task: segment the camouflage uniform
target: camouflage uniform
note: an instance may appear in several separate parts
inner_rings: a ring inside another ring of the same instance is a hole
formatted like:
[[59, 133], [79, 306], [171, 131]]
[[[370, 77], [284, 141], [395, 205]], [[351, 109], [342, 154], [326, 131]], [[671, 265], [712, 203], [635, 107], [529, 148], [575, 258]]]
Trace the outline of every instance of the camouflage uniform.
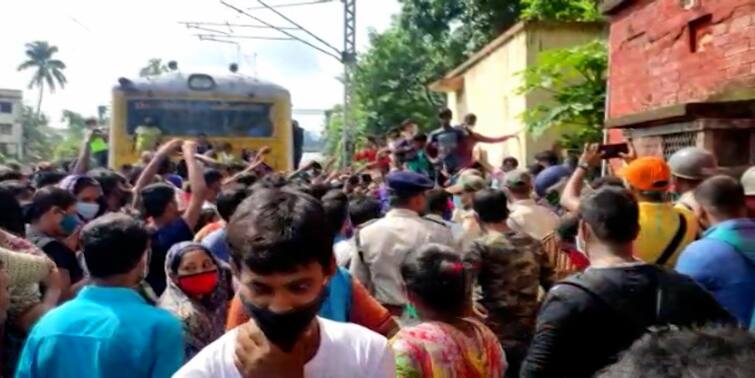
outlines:
[[495, 232], [487, 232], [473, 242], [464, 257], [465, 263], [471, 271], [482, 291], [482, 295], [477, 302], [487, 310], [486, 324], [495, 332], [513, 365], [522, 360], [534, 332], [538, 305], [539, 285], [548, 290], [556, 280], [555, 271], [543, 248], [542, 243], [522, 233], [512, 232], [503, 233]]

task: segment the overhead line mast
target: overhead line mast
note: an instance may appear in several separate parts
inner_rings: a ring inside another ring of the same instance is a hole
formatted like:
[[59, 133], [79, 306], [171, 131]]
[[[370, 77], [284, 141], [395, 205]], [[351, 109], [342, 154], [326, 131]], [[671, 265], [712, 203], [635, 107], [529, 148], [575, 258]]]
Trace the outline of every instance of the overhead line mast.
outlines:
[[[354, 151], [355, 132], [353, 106], [353, 73], [356, 62], [356, 0], [340, 0], [343, 4], [344, 22], [343, 47], [340, 51], [325, 40], [302, 26], [275, 8], [294, 7], [330, 3], [337, 0], [315, 0], [277, 4], [268, 4], [262, 0], [256, 0], [261, 6], [245, 8], [249, 10], [269, 10], [292, 26], [281, 26], [275, 25], [232, 4], [225, 0], [218, 0], [221, 4], [260, 24], [244, 24], [224, 22], [201, 22], [185, 21], [179, 22], [188, 28], [203, 32], [195, 34], [200, 40], [204, 40], [239, 45], [233, 39], [280, 40], [296, 40], [316, 50], [341, 62], [344, 68], [343, 75], [344, 94], [343, 99], [342, 155], [341, 162], [343, 166], [350, 164]], [[233, 28], [273, 29], [286, 37], [255, 35], [236, 35]], [[302, 32], [315, 40], [304, 39], [295, 33]], [[218, 27], [226, 27], [228, 32], [218, 29]]]

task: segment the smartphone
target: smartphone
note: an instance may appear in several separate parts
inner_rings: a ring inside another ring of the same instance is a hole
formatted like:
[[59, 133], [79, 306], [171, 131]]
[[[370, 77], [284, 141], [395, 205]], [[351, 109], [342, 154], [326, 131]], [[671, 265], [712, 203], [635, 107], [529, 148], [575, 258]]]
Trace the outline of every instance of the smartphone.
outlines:
[[629, 152], [628, 143], [622, 143], [620, 144], [613, 144], [601, 145], [598, 150], [600, 153], [603, 159], [608, 159], [620, 157], [620, 154], [625, 154]]

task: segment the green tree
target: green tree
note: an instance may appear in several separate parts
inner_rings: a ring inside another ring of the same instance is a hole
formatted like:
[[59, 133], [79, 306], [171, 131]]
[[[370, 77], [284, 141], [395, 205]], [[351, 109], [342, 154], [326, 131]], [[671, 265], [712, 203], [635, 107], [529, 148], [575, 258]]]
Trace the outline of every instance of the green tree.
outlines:
[[605, 113], [607, 58], [607, 48], [603, 41], [594, 41], [589, 43], [571, 48], [550, 50], [539, 55], [537, 64], [530, 67], [523, 72], [524, 85], [519, 90], [523, 93], [530, 93], [534, 91], [544, 91], [552, 95], [553, 101], [540, 104], [524, 113], [523, 117], [530, 131], [536, 136], [553, 127], [567, 126], [568, 131], [563, 135], [562, 143], [569, 148], [580, 148], [585, 142], [599, 142], [602, 138], [603, 125]]
[[598, 1], [594, 0], [521, 0], [522, 6], [523, 7], [521, 17], [525, 20], [565, 21], [596, 21], [602, 19], [598, 7]]
[[39, 114], [32, 108], [28, 106], [23, 106], [20, 119], [22, 125], [24, 157], [26, 161], [34, 162], [52, 159], [55, 146], [60, 140], [57, 133], [48, 126], [48, 119], [43, 114]]
[[170, 71], [167, 65], [163, 63], [161, 59], [157, 58], [149, 59], [148, 64], [139, 71], [139, 76], [142, 77], [156, 76]]
[[36, 87], [39, 88], [39, 93], [36, 113], [40, 114], [45, 84], [49, 87], [50, 92], [54, 92], [56, 88], [56, 84], [63, 89], [67, 81], [63, 71], [66, 67], [63, 62], [57, 59], [53, 59], [53, 55], [59, 50], [56, 46], [51, 45], [46, 41], [37, 41], [26, 44], [26, 55], [28, 59], [18, 66], [17, 70], [20, 71], [32, 68], [35, 70], [29, 85], [29, 89]]
[[65, 160], [74, 158], [78, 155], [84, 136], [86, 127], [85, 124], [86, 117], [80, 114], [70, 110], [63, 110], [61, 120], [67, 125], [63, 132], [64, 137], [55, 147], [53, 155], [56, 160]]

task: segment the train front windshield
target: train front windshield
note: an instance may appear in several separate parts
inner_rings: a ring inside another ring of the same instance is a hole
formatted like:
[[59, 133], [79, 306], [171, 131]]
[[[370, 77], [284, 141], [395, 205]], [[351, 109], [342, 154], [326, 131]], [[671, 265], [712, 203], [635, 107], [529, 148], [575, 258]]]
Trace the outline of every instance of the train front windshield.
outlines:
[[135, 99], [127, 101], [127, 133], [132, 136], [136, 129], [148, 120], [166, 135], [194, 136], [205, 135], [212, 137], [231, 137], [264, 138], [272, 137], [274, 133], [274, 126], [271, 120], [271, 114], [272, 104], [214, 100]]

